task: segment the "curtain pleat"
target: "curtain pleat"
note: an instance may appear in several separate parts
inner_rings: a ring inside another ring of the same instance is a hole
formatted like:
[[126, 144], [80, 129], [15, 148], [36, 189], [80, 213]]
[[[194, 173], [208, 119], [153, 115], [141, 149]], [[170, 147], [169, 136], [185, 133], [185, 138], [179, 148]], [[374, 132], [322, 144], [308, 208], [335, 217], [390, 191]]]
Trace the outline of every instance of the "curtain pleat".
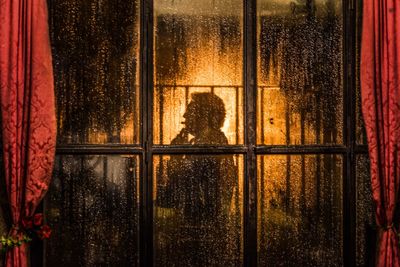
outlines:
[[400, 72], [400, 0], [368, 0], [363, 2], [363, 23], [361, 51], [361, 63], [360, 67], [361, 75], [362, 108], [366, 130], [369, 150], [372, 191], [376, 209], [376, 219], [379, 230], [376, 266], [400, 266], [399, 259], [399, 244], [396, 221], [394, 223], [394, 214], [399, 200], [398, 193], [399, 189], [400, 159], [399, 147], [400, 143], [400, 90], [399, 86]]

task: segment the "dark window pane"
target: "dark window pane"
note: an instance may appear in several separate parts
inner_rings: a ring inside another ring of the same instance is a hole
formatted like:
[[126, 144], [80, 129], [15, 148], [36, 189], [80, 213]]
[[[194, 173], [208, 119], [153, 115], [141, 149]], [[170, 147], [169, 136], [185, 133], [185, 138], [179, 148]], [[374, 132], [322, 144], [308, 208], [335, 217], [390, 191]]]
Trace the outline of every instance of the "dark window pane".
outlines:
[[[0, 201], [5, 204], [3, 204], [0, 209], [0, 235], [3, 236], [7, 236], [9, 231], [9, 226], [6, 224], [10, 221], [7, 222], [7, 216], [11, 215], [7, 214], [7, 210], [5, 207], [5, 205], [8, 209], [9, 202], [7, 192], [7, 187], [5, 184], [5, 179], [2, 179], [2, 182], [0, 182], [1, 189], [0, 190]], [[1, 150], [0, 155], [0, 166], [4, 166], [3, 156], [3, 152]], [[0, 133], [0, 147], [3, 147], [2, 137], [2, 133]], [[5, 265], [0, 265], [0, 266], [4, 266]]]
[[342, 144], [343, 110], [343, 83], [342, 79], [343, 65], [342, 40], [343, 36], [342, 21], [342, 6], [340, 0], [306, 1], [258, 0], [258, 74], [257, 127], [257, 143], [269, 145], [296, 144]]
[[294, 264], [298, 266], [342, 266], [342, 253], [343, 245], [342, 228], [342, 157], [337, 155], [277, 155], [275, 156], [259, 156], [257, 161], [258, 179], [258, 238], [259, 266], [290, 266]]
[[139, 137], [139, 44], [139, 0], [128, 0], [124, 1], [104, 0], [97, 1], [91, 0], [49, 0], [50, 28], [53, 51], [54, 70], [57, 100], [58, 130], [58, 143], [91, 143], [95, 144], [112, 143], [139, 143]]
[[[155, 25], [154, 31], [155, 45], [154, 49], [155, 57], [154, 66], [155, 70], [154, 115], [154, 144], [183, 144], [189, 142], [190, 137], [180, 140], [175, 139], [183, 127], [188, 130], [193, 127], [191, 123], [191, 118], [201, 131], [193, 130], [189, 132], [192, 136], [203, 139], [204, 132], [208, 130], [223, 132], [227, 140], [203, 140], [203, 143], [234, 144], [243, 144], [243, 62], [242, 58], [243, 46], [243, 14], [243, 4], [241, 0], [224, 0], [220, 1], [204, 0], [194, 1], [190, 0], [174, 1], [163, 1], [155, 1], [154, 6]], [[208, 93], [219, 97], [223, 102], [223, 108], [219, 108], [219, 104], [205, 100], [190, 118], [183, 117], [188, 104], [196, 92]], [[219, 109], [218, 114], [215, 114], [215, 108]], [[215, 119], [217, 123], [212, 123]], [[218, 117], [222, 116], [222, 120]]]
[[[356, 35], [357, 39], [356, 50], [356, 75], [355, 79], [356, 83], [356, 131], [356, 140], [358, 144], [367, 144], [366, 132], [365, 129], [364, 124], [361, 107], [361, 93], [360, 89], [361, 89], [360, 71], [361, 49], [361, 34], [362, 16], [362, 12], [357, 12], [357, 20]], [[358, 6], [357, 5], [357, 10], [362, 10], [361, 6], [361, 2], [356, 2]]]
[[356, 238], [357, 244], [357, 255], [356, 262], [358, 267], [367, 266], [375, 266], [375, 262], [376, 236], [375, 211], [373, 203], [371, 185], [369, 162], [368, 155], [357, 155], [357, 162], [356, 166], [357, 176], [357, 212], [356, 216], [357, 220]]
[[[357, 76], [357, 80], [356, 95], [356, 99], [355, 103], [356, 107], [356, 138], [357, 144], [363, 145], [367, 145], [367, 140], [366, 131], [365, 127], [362, 113], [361, 98], [361, 90], [359, 76], [358, 74]], [[357, 71], [359, 75], [359, 67], [358, 65], [357, 70]]]
[[241, 266], [243, 255], [243, 224], [242, 220], [243, 208], [243, 155], [172, 155], [170, 156], [158, 156], [154, 158], [154, 175], [155, 179], [154, 198], [154, 244], [155, 266]]
[[139, 180], [139, 158], [135, 156], [104, 156], [100, 155], [84, 156], [59, 155], [56, 159], [55, 169], [52, 184], [47, 196], [45, 207], [47, 222], [53, 229], [53, 233], [46, 245], [46, 260], [47, 266], [132, 266], [138, 266], [138, 252]]

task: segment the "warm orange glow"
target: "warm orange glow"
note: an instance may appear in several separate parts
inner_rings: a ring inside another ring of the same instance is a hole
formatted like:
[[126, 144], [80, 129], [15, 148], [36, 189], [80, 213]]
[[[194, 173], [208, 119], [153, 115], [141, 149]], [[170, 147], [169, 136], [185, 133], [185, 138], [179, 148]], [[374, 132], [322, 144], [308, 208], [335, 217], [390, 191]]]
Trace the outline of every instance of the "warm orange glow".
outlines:
[[[226, 117], [222, 130], [228, 139], [229, 144], [238, 144], [243, 143], [243, 108], [242, 67], [242, 48], [226, 48], [225, 52], [221, 53], [216, 41], [218, 37], [218, 32], [213, 33], [214, 39], [199, 40], [201, 47], [188, 47], [185, 57], [185, 64], [182, 72], [178, 77], [174, 77], [169, 81], [162, 81], [165, 83], [178, 85], [170, 86], [162, 88], [163, 103], [161, 112], [161, 107], [157, 100], [161, 98], [160, 90], [155, 89], [154, 112], [155, 119], [154, 132], [154, 143], [169, 144], [174, 137], [179, 133], [182, 128], [183, 115], [186, 109], [186, 105], [190, 102], [192, 93], [199, 92], [213, 92], [222, 99], [225, 105], [226, 113]], [[157, 83], [156, 87], [160, 88], [164, 84]], [[162, 117], [162, 130], [159, 124]], [[216, 29], [210, 29], [211, 32]]]
[[257, 143], [262, 144], [275, 145], [286, 144], [297, 145], [302, 144], [301, 128], [304, 127], [304, 143], [306, 144], [315, 143], [316, 137], [315, 130], [315, 126], [310, 124], [308, 121], [305, 121], [302, 126], [300, 113], [296, 109], [291, 102], [279, 87], [259, 87], [257, 105]]
[[[299, 111], [299, 107], [295, 106], [293, 100], [286, 96], [280, 85], [281, 81], [281, 64], [273, 64], [271, 57], [269, 64], [269, 73], [264, 73], [260, 70], [265, 69], [260, 66], [260, 61], [258, 61], [258, 71], [257, 69], [258, 81], [257, 110], [257, 143], [261, 144], [276, 145], [282, 145], [286, 144], [297, 145], [302, 143], [301, 132], [301, 119]], [[315, 127], [306, 122], [303, 124], [304, 130], [304, 143], [315, 143], [316, 136], [315, 131]], [[277, 53], [280, 53], [279, 48]]]
[[88, 131], [88, 143], [102, 144], [107, 143], [108, 137], [107, 139], [107, 134], [103, 131], [98, 131], [98, 130], [93, 128], [89, 128]]

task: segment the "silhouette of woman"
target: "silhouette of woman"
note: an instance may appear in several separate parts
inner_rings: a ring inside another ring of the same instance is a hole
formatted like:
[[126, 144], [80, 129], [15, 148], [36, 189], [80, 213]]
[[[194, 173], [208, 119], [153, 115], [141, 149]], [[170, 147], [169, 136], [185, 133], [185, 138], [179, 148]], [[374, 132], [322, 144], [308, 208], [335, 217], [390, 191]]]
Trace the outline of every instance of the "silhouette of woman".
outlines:
[[[172, 255], [168, 255], [168, 265], [175, 266], [208, 266], [237, 265], [240, 251], [240, 207], [232, 208], [232, 204], [239, 195], [233, 192], [237, 190], [238, 175], [233, 156], [221, 155], [173, 155], [167, 163], [167, 172], [168, 180], [162, 188], [158, 188], [158, 193], [160, 205], [174, 208], [178, 213], [174, 226], [176, 233], [174, 237], [170, 239]], [[226, 113], [223, 101], [213, 93], [194, 93], [183, 117], [185, 126], [172, 141], [172, 145], [182, 144], [203, 145], [228, 145], [226, 135], [220, 130], [224, 122]], [[193, 136], [189, 141], [189, 134]]]
[[[185, 114], [182, 116], [186, 119], [183, 123], [185, 126], [177, 136], [171, 142], [172, 145], [185, 144], [193, 144], [200, 145], [204, 144], [213, 145], [227, 145], [228, 143], [226, 136], [221, 130], [225, 119], [226, 113], [224, 104], [221, 98], [212, 93], [194, 93], [192, 96], [192, 100], [188, 105]], [[194, 139], [188, 140], [188, 139], [189, 134], [193, 135]]]

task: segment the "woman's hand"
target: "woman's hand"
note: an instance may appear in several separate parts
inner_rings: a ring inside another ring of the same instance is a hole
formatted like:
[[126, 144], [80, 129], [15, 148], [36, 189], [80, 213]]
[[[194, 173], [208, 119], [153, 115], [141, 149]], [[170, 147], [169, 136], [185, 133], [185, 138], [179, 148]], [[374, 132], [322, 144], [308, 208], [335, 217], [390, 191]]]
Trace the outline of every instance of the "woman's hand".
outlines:
[[186, 128], [182, 128], [182, 129], [178, 135], [171, 141], [171, 145], [176, 145], [189, 144], [189, 142], [188, 137], [189, 133]]

